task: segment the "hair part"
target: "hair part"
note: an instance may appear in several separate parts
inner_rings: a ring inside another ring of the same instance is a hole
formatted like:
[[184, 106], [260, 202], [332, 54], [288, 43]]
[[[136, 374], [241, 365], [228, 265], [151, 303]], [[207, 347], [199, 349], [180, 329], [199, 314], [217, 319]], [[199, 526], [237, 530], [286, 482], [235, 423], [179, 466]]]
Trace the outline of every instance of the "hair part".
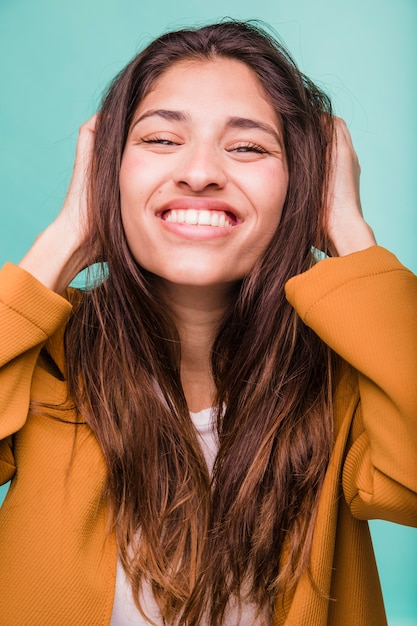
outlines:
[[[105, 96], [97, 125], [89, 194], [90, 216], [90, 246], [107, 264], [106, 280], [85, 294], [66, 330], [69, 389], [79, 410], [97, 437], [107, 462], [109, 495], [120, 555], [140, 611], [139, 592], [144, 582], [149, 581], [165, 622], [198, 625], [205, 618], [214, 626], [222, 623], [231, 596], [239, 600], [244, 588], [259, 608], [272, 614], [277, 595], [291, 590], [308, 567], [317, 504], [332, 445], [332, 353], [303, 323], [283, 295], [287, 279], [308, 269], [313, 263], [312, 246], [326, 251], [325, 203], [332, 131], [331, 105], [327, 97], [299, 71], [285, 49], [266, 33], [251, 24], [227, 21], [214, 25], [168, 33], [155, 40], [118, 75]], [[220, 446], [211, 478], [190, 417], [180, 378], [181, 347], [174, 321], [160, 297], [152, 276], [137, 264], [127, 245], [120, 214], [119, 173], [124, 146], [135, 111], [156, 80], [176, 62], [193, 59], [208, 61], [218, 58], [231, 58], [245, 63], [257, 76], [281, 121], [290, 181], [280, 224], [265, 254], [238, 287], [235, 301], [226, 312], [212, 349], [212, 370], [217, 389], [217, 428]]]

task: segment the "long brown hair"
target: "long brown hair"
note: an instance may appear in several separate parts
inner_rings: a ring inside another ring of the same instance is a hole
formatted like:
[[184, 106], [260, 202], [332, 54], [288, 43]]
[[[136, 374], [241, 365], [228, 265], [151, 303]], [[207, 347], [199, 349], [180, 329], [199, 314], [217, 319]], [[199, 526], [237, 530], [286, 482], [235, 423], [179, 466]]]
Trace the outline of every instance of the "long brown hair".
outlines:
[[[317, 503], [332, 444], [331, 385], [332, 357], [326, 346], [301, 321], [284, 297], [284, 284], [291, 277], [308, 269], [314, 261], [313, 248], [325, 249], [325, 199], [332, 121], [330, 104], [326, 96], [300, 72], [280, 43], [256, 26], [231, 20], [205, 27], [168, 33], [154, 41], [116, 77], [103, 101], [96, 134], [90, 186], [90, 245], [107, 264], [102, 281], [86, 292], [68, 326], [66, 336], [69, 387], [79, 411], [94, 432], [107, 460], [109, 496], [121, 559], [137, 601], [143, 581], [149, 581], [165, 622], [198, 625], [205, 619], [212, 625], [221, 624], [230, 598], [239, 598], [244, 588], [261, 610], [272, 612], [277, 593], [292, 587], [307, 568]], [[289, 175], [289, 185], [281, 222], [266, 252], [249, 275], [237, 286], [235, 300], [224, 316], [212, 349], [212, 370], [217, 389], [217, 428], [220, 446], [211, 478], [191, 420], [180, 379], [181, 346], [175, 324], [155, 285], [154, 277], [138, 265], [128, 248], [121, 221], [118, 178], [123, 149], [134, 112], [154, 81], [177, 61], [190, 58], [207, 60], [224, 56], [242, 61], [257, 75], [281, 120]]]

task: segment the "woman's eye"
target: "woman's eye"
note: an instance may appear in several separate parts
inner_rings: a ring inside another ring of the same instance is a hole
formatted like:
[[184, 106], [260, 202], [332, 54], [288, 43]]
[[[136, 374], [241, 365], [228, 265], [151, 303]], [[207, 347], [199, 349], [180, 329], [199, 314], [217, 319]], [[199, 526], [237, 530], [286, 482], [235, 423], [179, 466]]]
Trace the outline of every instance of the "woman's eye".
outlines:
[[167, 146], [178, 145], [177, 143], [171, 140], [161, 137], [153, 137], [155, 138], [142, 139], [142, 142], [146, 144], [154, 144], [163, 145]]
[[251, 152], [259, 154], [265, 154], [268, 152], [262, 146], [253, 143], [247, 142], [233, 147], [231, 150], [232, 152], [243, 153], [249, 153]]

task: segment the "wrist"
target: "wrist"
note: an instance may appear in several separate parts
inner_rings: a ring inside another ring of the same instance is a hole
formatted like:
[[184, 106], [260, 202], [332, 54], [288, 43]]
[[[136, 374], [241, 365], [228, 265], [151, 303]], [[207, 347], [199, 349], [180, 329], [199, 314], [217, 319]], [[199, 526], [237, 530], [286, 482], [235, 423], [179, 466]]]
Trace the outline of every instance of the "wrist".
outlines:
[[30, 273], [47, 287], [58, 293], [62, 293], [71, 281], [83, 268], [82, 257], [78, 239], [75, 233], [65, 227], [65, 224], [57, 219], [43, 231], [36, 239], [30, 249], [18, 265]]
[[330, 235], [330, 239], [332, 246], [332, 254], [339, 256], [345, 256], [352, 253], [361, 251], [371, 247], [377, 244], [372, 228], [362, 219], [354, 223], [350, 222], [345, 225], [339, 225], [336, 233]]

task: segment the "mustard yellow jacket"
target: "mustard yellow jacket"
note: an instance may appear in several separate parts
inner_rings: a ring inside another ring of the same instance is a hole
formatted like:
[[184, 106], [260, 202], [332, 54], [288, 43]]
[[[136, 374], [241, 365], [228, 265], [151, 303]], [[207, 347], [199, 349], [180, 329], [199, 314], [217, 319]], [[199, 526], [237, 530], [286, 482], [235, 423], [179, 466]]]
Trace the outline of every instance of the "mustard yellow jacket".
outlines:
[[[308, 576], [301, 579], [292, 597], [277, 598], [275, 626], [384, 626], [386, 620], [367, 522], [372, 517], [417, 526], [417, 278], [384, 249], [376, 247], [341, 258], [327, 259], [287, 283], [286, 295], [301, 317], [346, 363], [335, 394], [335, 442], [321, 497], [312, 550], [312, 575], [322, 593], [317, 593]], [[106, 467], [98, 444], [86, 424], [75, 426], [73, 409], [67, 395], [62, 338], [71, 307], [65, 299], [49, 291], [26, 272], [8, 263], [0, 274], [0, 482], [12, 481], [0, 514], [0, 626], [108, 626], [112, 610], [117, 548], [114, 534], [108, 529], [108, 513], [105, 495]], [[36, 400], [50, 408], [37, 410]]]

